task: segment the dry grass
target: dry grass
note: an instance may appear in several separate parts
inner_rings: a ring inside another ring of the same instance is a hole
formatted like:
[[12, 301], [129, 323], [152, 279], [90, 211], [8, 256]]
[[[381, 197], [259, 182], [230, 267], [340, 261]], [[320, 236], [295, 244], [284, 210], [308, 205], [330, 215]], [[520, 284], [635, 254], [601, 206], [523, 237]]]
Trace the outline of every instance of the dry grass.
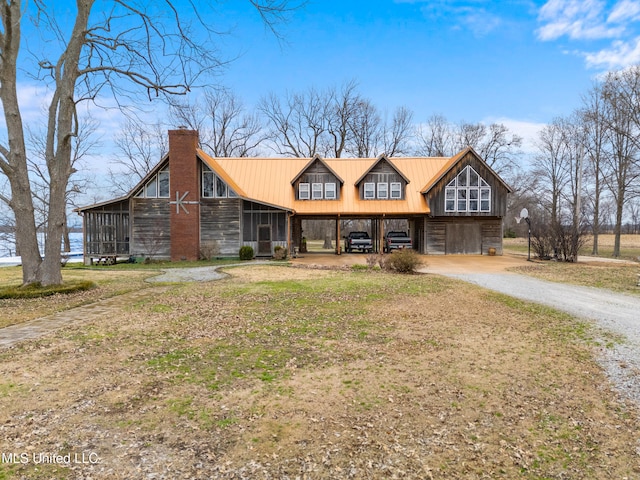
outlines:
[[[585, 252], [591, 252], [592, 244], [588, 243], [583, 250], [585, 254], [580, 256], [578, 264], [572, 263], [533, 260], [532, 264], [515, 269], [515, 271], [546, 280], [557, 282], [588, 286], [636, 295], [640, 295], [640, 289], [637, 285], [640, 268], [640, 264], [609, 263], [596, 261]], [[622, 251], [622, 257], [636, 261], [640, 256], [640, 235], [622, 235], [621, 239]], [[601, 235], [599, 241], [601, 257], [606, 257], [612, 253], [614, 239], [614, 235]], [[527, 240], [520, 239], [505, 239], [505, 249], [520, 251], [527, 249]]]
[[637, 449], [637, 411], [617, 401], [594, 358], [587, 326], [556, 312], [435, 276], [400, 276], [378, 273], [309, 270], [281, 267], [253, 267], [232, 269], [233, 277], [224, 281], [174, 287], [165, 296], [122, 309], [121, 315], [24, 344], [0, 355], [0, 452], [96, 454], [100, 463], [62, 465], [0, 464], [0, 478], [51, 479], [200, 478], [638, 478], [640, 471]]
[[[156, 272], [142, 270], [125, 272], [105, 269], [98, 270], [71, 268], [63, 268], [63, 277], [64, 281], [94, 281], [99, 287], [95, 289], [69, 294], [61, 294], [46, 298], [18, 299], [0, 299], [0, 328], [34, 319], [54, 313], [90, 303], [106, 298], [147, 287], [150, 285], [143, 280]], [[2, 267], [0, 271], [0, 286], [19, 286], [22, 281], [22, 272], [20, 267]]]
[[[640, 256], [640, 235], [621, 235], [621, 259], [637, 260]], [[611, 234], [601, 234], [598, 239], [598, 255], [602, 257], [612, 257], [615, 236]], [[527, 252], [527, 238], [504, 238], [504, 249], [522, 252]], [[581, 250], [581, 255], [586, 256], [590, 256], [593, 249], [593, 239], [589, 237]], [[535, 253], [532, 250], [532, 255]]]

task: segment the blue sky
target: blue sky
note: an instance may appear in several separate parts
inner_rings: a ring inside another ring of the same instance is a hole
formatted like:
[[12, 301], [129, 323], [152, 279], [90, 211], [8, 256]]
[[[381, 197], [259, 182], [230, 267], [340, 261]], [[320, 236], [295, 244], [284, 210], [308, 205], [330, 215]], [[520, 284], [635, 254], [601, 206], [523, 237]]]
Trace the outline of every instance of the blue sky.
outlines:
[[[288, 23], [277, 27], [285, 40], [281, 42], [265, 27], [248, 0], [217, 0], [215, 12], [203, 7], [202, 19], [214, 29], [229, 33], [217, 37], [219, 50], [225, 59], [235, 59], [209, 82], [226, 86], [242, 98], [250, 110], [263, 95], [340, 85], [353, 79], [359, 83], [359, 91], [390, 116], [396, 107], [405, 106], [414, 111], [414, 123], [425, 122], [432, 114], [441, 114], [452, 122], [500, 122], [527, 139], [525, 146], [529, 152], [538, 131], [556, 116], [570, 114], [598, 76], [609, 70], [622, 68], [640, 62], [640, 0], [515, 0], [511, 1], [459, 0], [308, 0], [305, 6], [291, 14]], [[92, 172], [105, 171], [114, 155], [111, 149], [113, 135], [121, 129], [123, 120], [116, 110], [94, 109], [91, 114], [101, 123], [103, 151], [89, 165]], [[42, 122], [42, 102], [47, 90], [26, 81], [19, 87], [25, 122]], [[144, 104], [151, 122], [165, 117], [163, 105], [153, 102]], [[31, 49], [46, 48], [40, 36], [27, 37]], [[61, 8], [73, 8], [66, 4], [55, 4]]]
[[402, 105], [412, 108], [415, 122], [424, 122], [431, 114], [438, 113], [455, 122], [501, 121], [528, 137], [555, 116], [568, 114], [576, 107], [597, 76], [608, 70], [621, 68], [640, 61], [640, 0], [601, 1], [597, 0], [503, 1], [467, 0], [310, 0], [305, 7], [292, 15], [289, 23], [279, 28], [287, 42], [281, 44], [263, 27], [246, 2], [237, 1], [223, 3], [227, 17], [215, 17], [220, 22], [236, 23], [232, 33], [224, 39], [225, 52], [239, 56], [218, 79], [237, 93], [250, 105], [269, 92], [278, 93], [337, 85], [352, 79], [358, 81], [362, 93], [385, 111]]

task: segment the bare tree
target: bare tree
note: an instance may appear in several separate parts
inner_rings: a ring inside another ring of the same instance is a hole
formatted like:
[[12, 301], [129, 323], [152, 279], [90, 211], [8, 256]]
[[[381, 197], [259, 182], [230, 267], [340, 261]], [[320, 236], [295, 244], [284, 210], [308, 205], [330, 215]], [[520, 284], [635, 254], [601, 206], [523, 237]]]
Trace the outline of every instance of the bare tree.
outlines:
[[[16, 221], [16, 235], [18, 247], [22, 256], [23, 283], [58, 284], [62, 282], [60, 263], [61, 238], [65, 222], [66, 196], [72, 168], [72, 139], [78, 135], [79, 121], [76, 108], [80, 102], [96, 100], [101, 92], [112, 91], [119, 103], [134, 99], [141, 90], [150, 99], [170, 95], [183, 94], [195, 86], [198, 79], [222, 64], [210, 48], [213, 32], [203, 21], [195, 28], [184, 20], [185, 8], [196, 8], [195, 4], [177, 6], [170, 0], [146, 3], [122, 1], [112, 3], [109, 11], [97, 12], [95, 0], [77, 0], [75, 18], [60, 21], [51, 5], [44, 1], [30, 3], [8, 0], [0, 10], [0, 97], [8, 140], [0, 145], [0, 170], [10, 181], [11, 193], [0, 198], [12, 208]], [[50, 186], [44, 261], [40, 256], [29, 177], [24, 125], [18, 100], [18, 71], [35, 72], [33, 80], [51, 88], [48, 106], [45, 156]], [[33, 28], [48, 46], [37, 55], [29, 56], [22, 49], [21, 35], [24, 22], [35, 22]], [[287, 9], [287, 0], [249, 0], [268, 22], [278, 19]], [[201, 19], [202, 12], [193, 11], [194, 18]]]
[[390, 124], [385, 123], [383, 127], [382, 138], [384, 153], [388, 156], [407, 156], [410, 152], [410, 141], [413, 137], [414, 128], [412, 123], [413, 117], [413, 112], [406, 107], [399, 107], [394, 113], [393, 117]]
[[346, 152], [353, 140], [353, 133], [350, 128], [350, 123], [357, 111], [362, 100], [361, 96], [357, 91], [357, 83], [352, 80], [342, 85], [341, 89], [338, 91], [334, 89], [330, 91], [330, 99], [329, 106], [327, 110], [327, 131], [329, 138], [329, 153], [335, 158], [341, 158]]
[[349, 122], [349, 127], [352, 137], [352, 143], [345, 149], [350, 155], [359, 158], [367, 158], [375, 156], [378, 149], [379, 140], [381, 136], [382, 128], [382, 122], [377, 109], [372, 102], [366, 99], [361, 99], [358, 103], [355, 111]]
[[509, 131], [509, 130], [504, 124], [494, 123], [487, 125], [481, 123], [471, 124], [462, 122], [458, 127], [458, 130], [454, 140], [455, 150], [459, 151], [468, 146], [473, 147], [484, 160], [500, 175], [505, 175], [511, 172], [517, 166], [517, 158], [520, 153], [520, 148], [522, 145], [522, 137]]
[[418, 126], [416, 135], [417, 139], [417, 145], [416, 154], [421, 156], [432, 157], [452, 156], [454, 136], [451, 125], [443, 115], [437, 114], [431, 116], [426, 123]]
[[172, 107], [172, 116], [180, 123], [199, 132], [200, 145], [216, 157], [245, 157], [254, 155], [263, 141], [262, 126], [258, 115], [247, 113], [240, 99], [230, 91], [223, 89], [205, 91], [204, 101], [196, 103], [175, 103]]
[[510, 131], [505, 125], [498, 123], [487, 124], [462, 122], [457, 125], [452, 124], [441, 115], [433, 115], [426, 123], [418, 127], [417, 135], [418, 145], [416, 151], [418, 155], [433, 156], [451, 156], [467, 147], [471, 147], [499, 174], [503, 176], [514, 173], [518, 165], [518, 158], [521, 153], [522, 137]]
[[604, 113], [604, 105], [601, 86], [596, 84], [583, 98], [583, 105], [579, 112], [584, 130], [584, 146], [587, 163], [585, 172], [590, 180], [587, 185], [589, 193], [586, 197], [591, 209], [591, 227], [593, 238], [592, 255], [598, 255], [599, 245], [598, 239], [601, 227], [600, 206], [604, 188], [602, 173], [605, 155], [607, 154], [607, 128], [603, 117]]
[[325, 93], [310, 87], [308, 91], [301, 93], [287, 93], [283, 102], [279, 97], [272, 93], [260, 100], [258, 108], [265, 117], [269, 126], [268, 137], [275, 152], [280, 155], [303, 158], [319, 154], [325, 157], [330, 147], [326, 137], [328, 126], [328, 113], [330, 97]]
[[[91, 181], [80, 172], [84, 169], [83, 159], [95, 152], [101, 142], [94, 136], [99, 124], [91, 117], [86, 117], [79, 125], [77, 135], [72, 138], [71, 168], [72, 172], [69, 178], [65, 199], [64, 224], [62, 228], [62, 251], [69, 252], [71, 247], [69, 232], [68, 214], [70, 208], [77, 206], [76, 201], [80, 194], [86, 192]], [[47, 232], [47, 213], [50, 209], [50, 198], [51, 184], [46, 163], [46, 138], [41, 130], [33, 130], [27, 126], [27, 144], [33, 155], [28, 160], [36, 219], [36, 227], [38, 231]]]
[[603, 83], [604, 119], [606, 123], [611, 153], [605, 157], [603, 162], [604, 178], [614, 198], [616, 208], [614, 230], [614, 242], [613, 257], [620, 257], [620, 239], [624, 214], [625, 203], [640, 193], [640, 79], [640, 65], [622, 71], [609, 73]]
[[566, 136], [567, 121], [562, 118], [556, 118], [539, 133], [538, 147], [539, 153], [533, 158], [533, 173], [541, 182], [541, 199], [547, 199], [543, 203], [549, 215], [550, 223], [553, 229], [559, 223], [561, 215], [561, 203], [563, 192], [570, 180], [570, 173], [566, 151]]
[[157, 123], [150, 125], [138, 119], [129, 117], [125, 122], [114, 141], [117, 156], [110, 162], [109, 175], [112, 192], [116, 195], [123, 195], [129, 192], [141, 179], [145, 177], [158, 162], [168, 151], [168, 144], [164, 125]]

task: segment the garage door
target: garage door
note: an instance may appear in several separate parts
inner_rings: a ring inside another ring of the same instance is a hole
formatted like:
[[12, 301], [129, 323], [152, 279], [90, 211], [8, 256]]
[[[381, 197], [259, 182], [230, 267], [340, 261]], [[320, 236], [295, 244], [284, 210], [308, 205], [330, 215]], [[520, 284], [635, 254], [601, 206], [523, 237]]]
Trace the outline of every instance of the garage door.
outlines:
[[481, 254], [481, 231], [480, 224], [472, 223], [464, 223], [460, 224], [446, 224], [446, 254]]

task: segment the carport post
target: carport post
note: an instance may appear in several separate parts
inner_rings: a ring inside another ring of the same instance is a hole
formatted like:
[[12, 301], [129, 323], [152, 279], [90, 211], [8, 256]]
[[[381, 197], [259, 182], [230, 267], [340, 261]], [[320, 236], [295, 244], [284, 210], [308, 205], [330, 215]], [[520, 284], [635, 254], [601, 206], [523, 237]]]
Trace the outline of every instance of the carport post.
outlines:
[[340, 223], [341, 223], [340, 219], [340, 215], [338, 214], [336, 218], [336, 253], [337, 255], [341, 255], [341, 232]]

